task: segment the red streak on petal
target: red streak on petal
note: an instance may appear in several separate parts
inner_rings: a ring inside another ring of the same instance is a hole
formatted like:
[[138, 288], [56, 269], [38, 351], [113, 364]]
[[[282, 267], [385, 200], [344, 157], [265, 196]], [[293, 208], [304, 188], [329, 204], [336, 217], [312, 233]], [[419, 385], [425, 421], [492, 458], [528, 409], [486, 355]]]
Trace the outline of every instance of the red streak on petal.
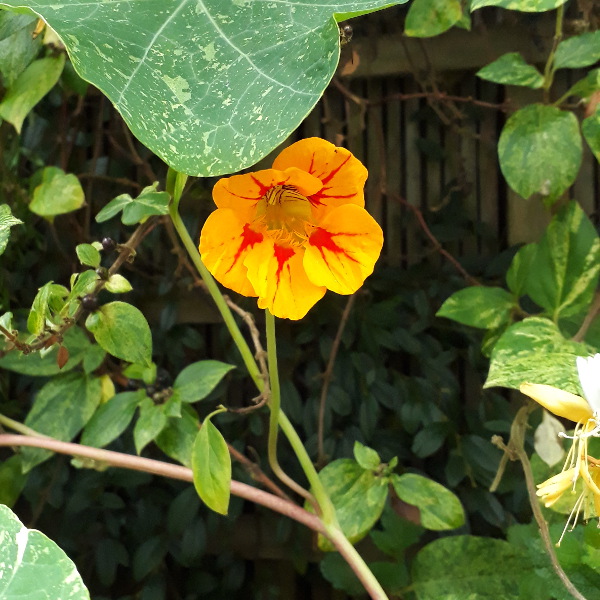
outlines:
[[281, 274], [286, 262], [293, 256], [294, 256], [295, 252], [292, 248], [288, 248], [278, 245], [274, 245], [274, 255], [278, 263], [276, 274], [277, 283], [279, 283]]
[[249, 224], [245, 224], [243, 228], [240, 246], [239, 247], [234, 257], [231, 265], [227, 272], [228, 272], [232, 269], [239, 259], [242, 253], [246, 250], [253, 247], [256, 244], [261, 242], [264, 237], [262, 233], [256, 232], [250, 228]]
[[348, 155], [344, 161], [336, 168], [332, 171], [323, 179], [322, 178], [322, 183], [325, 184], [329, 182], [340, 170], [352, 157], [352, 154], [348, 154]]
[[266, 186], [263, 184], [251, 174], [250, 173], [251, 178], [254, 182], [259, 188], [259, 196], [257, 197], [261, 198], [267, 193], [272, 186]]
[[313, 234], [309, 237], [309, 244], [310, 244], [318, 248], [325, 263], [327, 262], [324, 249], [337, 254], [343, 254], [348, 259], [354, 262], [359, 262], [351, 256], [347, 254], [345, 250], [336, 244], [333, 238], [340, 235], [351, 236], [358, 235], [356, 234], [343, 234], [345, 233], [335, 234], [331, 233], [321, 228], [317, 228]]

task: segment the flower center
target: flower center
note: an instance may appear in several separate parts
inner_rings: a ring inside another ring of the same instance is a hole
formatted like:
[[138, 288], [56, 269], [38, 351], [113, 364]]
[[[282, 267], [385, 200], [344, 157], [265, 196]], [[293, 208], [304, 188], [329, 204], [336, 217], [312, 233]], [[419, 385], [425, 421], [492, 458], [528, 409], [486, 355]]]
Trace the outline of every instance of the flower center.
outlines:
[[259, 200], [256, 211], [256, 217], [267, 230], [268, 234], [277, 244], [285, 246], [301, 246], [308, 238], [307, 228], [310, 224], [312, 212], [310, 203], [307, 198], [298, 191], [294, 186], [284, 185], [277, 185], [267, 191], [265, 195]]

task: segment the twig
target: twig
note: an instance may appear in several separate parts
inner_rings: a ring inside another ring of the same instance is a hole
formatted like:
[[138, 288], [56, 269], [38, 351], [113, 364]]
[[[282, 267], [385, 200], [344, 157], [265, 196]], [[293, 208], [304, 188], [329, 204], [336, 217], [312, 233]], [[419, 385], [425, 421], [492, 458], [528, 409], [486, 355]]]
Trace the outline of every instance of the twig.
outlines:
[[583, 342], [586, 335], [591, 325], [600, 312], [600, 292], [596, 292], [592, 303], [577, 333], [573, 336], [572, 340], [576, 342]]
[[528, 426], [528, 415], [535, 407], [532, 402], [518, 410], [512, 424], [509, 442], [505, 445], [500, 436], [494, 436], [491, 442], [504, 451], [510, 460], [517, 460], [521, 463], [525, 477], [528, 496], [531, 508], [539, 529], [544, 547], [550, 559], [553, 569], [558, 576], [569, 593], [578, 600], [587, 600], [584, 596], [577, 590], [564, 571], [558, 560], [550, 535], [549, 529], [541, 510], [536, 492], [536, 488], [530, 462], [524, 447], [525, 432]]
[[332, 345], [327, 366], [323, 376], [323, 383], [321, 391], [319, 408], [317, 436], [318, 449], [317, 464], [319, 467], [324, 465], [327, 459], [324, 450], [323, 437], [324, 439], [324, 423], [325, 409], [328, 392], [329, 387], [332, 379], [335, 362], [343, 333], [356, 298], [356, 294], [349, 295], [349, 297], [343, 312], [339, 323], [337, 332]]

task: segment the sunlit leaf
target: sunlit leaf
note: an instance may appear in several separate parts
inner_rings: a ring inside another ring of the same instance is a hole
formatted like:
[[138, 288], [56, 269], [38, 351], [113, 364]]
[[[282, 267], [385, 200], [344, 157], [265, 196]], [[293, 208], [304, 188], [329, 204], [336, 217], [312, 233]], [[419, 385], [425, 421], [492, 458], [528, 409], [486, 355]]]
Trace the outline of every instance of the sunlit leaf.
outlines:
[[580, 68], [592, 65], [600, 59], [600, 31], [586, 32], [568, 39], [561, 41], [556, 50], [554, 58], [554, 64], [555, 68]]
[[462, 18], [462, 8], [460, 0], [414, 0], [410, 5], [405, 24], [405, 34], [412, 37], [432, 37], [440, 34], [449, 29]]
[[84, 203], [84, 193], [80, 183], [75, 175], [66, 173], [57, 167], [47, 167], [43, 169], [41, 183], [34, 189], [33, 198], [29, 206], [31, 211], [50, 220], [56, 216], [78, 210]]
[[543, 75], [532, 65], [527, 64], [521, 54], [517, 52], [505, 54], [486, 66], [479, 70], [476, 74], [479, 77], [486, 80], [505, 85], [512, 85], [529, 87], [535, 89], [542, 87], [544, 80]]

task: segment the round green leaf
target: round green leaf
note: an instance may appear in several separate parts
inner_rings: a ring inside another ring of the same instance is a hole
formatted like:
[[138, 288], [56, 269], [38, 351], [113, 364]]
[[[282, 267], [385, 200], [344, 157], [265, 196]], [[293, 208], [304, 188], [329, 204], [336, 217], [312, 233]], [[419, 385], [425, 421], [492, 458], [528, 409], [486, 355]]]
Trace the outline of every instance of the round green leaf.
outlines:
[[540, 72], [533, 66], [526, 63], [519, 52], [505, 54], [493, 62], [479, 70], [476, 74], [480, 78], [500, 84], [522, 86], [528, 87], [536, 89], [542, 87], [544, 82], [544, 78]]
[[20, 600], [49, 598], [64, 600], [89, 600], [90, 597], [74, 564], [56, 544], [39, 531], [27, 529], [7, 506], [0, 505], [0, 563], [2, 567], [0, 581], [0, 597], [4, 600]]
[[200, 498], [209, 508], [221, 514], [227, 514], [230, 496], [231, 472], [231, 460], [227, 444], [218, 430], [212, 423], [209, 416], [204, 421], [194, 443], [192, 454], [192, 465], [194, 485]]
[[375, 470], [381, 463], [380, 455], [373, 449], [364, 445], [357, 441], [355, 441], [353, 451], [356, 462], [365, 470]]
[[66, 173], [57, 167], [46, 167], [43, 171], [41, 184], [34, 189], [33, 198], [29, 206], [30, 210], [35, 213], [51, 220], [54, 216], [71, 212], [80, 208], [84, 203], [84, 193], [80, 183], [75, 175]]
[[471, 5], [471, 11], [473, 11], [486, 6], [494, 6], [516, 11], [527, 12], [543, 12], [552, 10], [566, 3], [568, 0], [472, 0]]
[[104, 305], [98, 310], [90, 314], [86, 321], [86, 327], [94, 336], [98, 344], [107, 352], [116, 357], [129, 362], [147, 364], [151, 363], [152, 343], [150, 328], [143, 314], [135, 307], [127, 303], [116, 301]]
[[554, 59], [554, 66], [556, 69], [563, 68], [580, 68], [592, 65], [600, 59], [600, 31], [583, 33], [565, 40], [561, 41], [557, 48]]
[[96, 268], [100, 265], [101, 258], [100, 253], [93, 245], [89, 244], [79, 244], [76, 248], [76, 253], [79, 260], [83, 265], [90, 266]]
[[514, 297], [504, 289], [496, 287], [473, 286], [458, 291], [445, 301], [436, 314], [439, 317], [445, 317], [469, 326], [486, 329], [496, 328], [508, 321], [511, 312], [516, 306]]
[[460, 0], [413, 0], [410, 6], [406, 19], [405, 30], [405, 34], [412, 37], [432, 37], [440, 34], [449, 29], [462, 18], [462, 9]]
[[[333, 75], [339, 59], [339, 32], [334, 13], [375, 10], [407, 0], [281, 0], [274, 2], [206, 0], [173, 0], [127, 3], [98, 0], [82, 3], [51, 0], [28, 0], [25, 4], [41, 15], [64, 41], [76, 71], [103, 92], [117, 108], [136, 137], [176, 170], [190, 175], [207, 176], [234, 172], [255, 163], [285, 139], [314, 107]], [[14, 7], [22, 6], [25, 0], [3, 0], [3, 4]]]
[[445, 487], [434, 481], [416, 474], [409, 473], [399, 476], [394, 474], [391, 478], [391, 482], [398, 497], [405, 502], [417, 507], [420, 512], [422, 526], [428, 529], [437, 531], [455, 529], [462, 526], [465, 522], [465, 514], [460, 501], [457, 496]]
[[115, 294], [122, 293], [127, 293], [133, 289], [130, 283], [126, 278], [119, 274], [113, 274], [108, 279], [105, 284], [105, 289], [110, 292]]
[[498, 146], [500, 167], [509, 185], [524, 198], [528, 198], [533, 194], [537, 193], [555, 200], [574, 182], [580, 167], [582, 155], [581, 137], [577, 120], [574, 114], [546, 105], [532, 104], [516, 112], [509, 118], [502, 131]]

